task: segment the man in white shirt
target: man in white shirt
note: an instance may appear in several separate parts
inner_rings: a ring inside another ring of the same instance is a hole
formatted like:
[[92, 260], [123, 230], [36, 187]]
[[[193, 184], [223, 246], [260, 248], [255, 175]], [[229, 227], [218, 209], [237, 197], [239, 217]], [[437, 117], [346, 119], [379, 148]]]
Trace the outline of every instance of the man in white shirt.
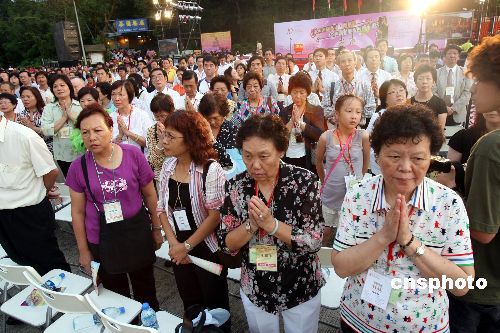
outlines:
[[263, 78], [266, 79], [271, 74], [276, 74], [275, 64], [274, 60], [273, 51], [272, 49], [266, 49], [264, 55]]
[[303, 66], [303, 70], [307, 72], [310, 72], [316, 69], [316, 67], [314, 63], [314, 57], [313, 53], [309, 53], [308, 56], [308, 62]]
[[322, 102], [323, 107], [330, 108], [333, 106], [331, 105], [324, 104], [330, 100], [324, 97], [330, 93], [332, 83], [338, 81], [339, 79], [338, 75], [326, 68], [326, 61], [328, 54], [326, 49], [322, 48], [318, 48], [313, 53], [314, 57], [314, 61], [316, 68], [315, 70], [310, 72], [311, 79], [313, 83], [312, 92], [316, 93], [320, 98]]
[[466, 119], [467, 109], [471, 96], [471, 90], [472, 80], [466, 77], [465, 73], [463, 68], [457, 65], [461, 50], [457, 45], [449, 44], [444, 51], [444, 63], [445, 65], [437, 70], [437, 81], [435, 87], [437, 95], [444, 100], [447, 106], [448, 116], [446, 126], [455, 125], [464, 123]]
[[59, 247], [54, 233], [55, 227], [55, 217], [53, 209], [48, 197], [49, 192], [55, 183], [58, 173], [53, 157], [42, 138], [32, 130], [27, 127], [17, 123], [9, 121], [4, 117], [0, 115], [0, 243], [10, 259], [20, 265], [32, 266], [41, 276], [53, 269], [72, 271]]
[[217, 70], [218, 75], [224, 75], [224, 72], [229, 66], [226, 61], [226, 56], [224, 53], [220, 53], [218, 57], [219, 64], [218, 67], [218, 72]]
[[[24, 105], [21, 99], [15, 95], [15, 89], [14, 85], [7, 81], [8, 82], [0, 82], [0, 93], [7, 93], [16, 96], [17, 100], [17, 104], [15, 110], [14, 109], [15, 114], [20, 114], [24, 109]], [[0, 115], [4, 113], [0, 112]]]
[[333, 48], [328, 48], [327, 51], [326, 68], [330, 70], [336, 74], [340, 77], [341, 73], [341, 71], [339, 67], [336, 62], [337, 53], [335, 49]]
[[205, 77], [199, 81], [198, 87], [198, 91], [203, 94], [207, 93], [210, 89], [210, 81], [216, 76], [218, 69], [218, 61], [216, 57], [212, 56], [207, 56], [203, 58], [203, 68], [205, 73]]
[[37, 85], [32, 82], [31, 79], [30, 75], [26, 70], [22, 70], [19, 74], [19, 78], [21, 85], [21, 86], [32, 87], [36, 87]]
[[267, 79], [267, 83], [275, 88], [278, 94], [277, 102], [280, 107], [283, 107], [285, 101], [288, 94], [288, 84], [290, 75], [285, 73], [286, 71], [287, 62], [286, 58], [282, 56], [277, 56], [275, 62], [276, 74], [270, 74]]
[[333, 107], [340, 96], [351, 94], [360, 97], [365, 102], [363, 117], [361, 124], [368, 124], [368, 121], [375, 111], [376, 105], [375, 100], [371, 86], [367, 83], [355, 77], [356, 56], [353, 51], [343, 50], [337, 57], [342, 76], [339, 81], [335, 82], [334, 89], [327, 94], [326, 98], [330, 100], [324, 102], [325, 113], [331, 118], [334, 113]]
[[198, 80], [199, 81], [203, 80], [206, 76], [203, 66], [203, 60], [204, 60], [203, 56], [198, 56], [196, 59], [196, 63], [194, 71], [197, 76]]
[[185, 95], [181, 96], [184, 102], [184, 106], [180, 109], [187, 110], [193, 109], [198, 112], [198, 107], [201, 99], [204, 95], [197, 91], [198, 84], [198, 80], [196, 75], [193, 71], [185, 70], [182, 76], [182, 85], [185, 91]]
[[178, 92], [172, 89], [167, 86], [167, 74], [162, 68], [156, 68], [151, 71], [150, 76], [151, 79], [155, 88], [151, 93], [149, 93], [145, 101], [149, 111], [150, 116], [154, 119], [150, 107], [152, 99], [160, 92], [171, 97], [174, 103], [175, 109], [182, 109], [184, 105], [184, 101], [183, 100]]
[[46, 105], [53, 102], [54, 100], [54, 96], [50, 89], [48, 85], [48, 75], [45, 71], [40, 71], [35, 74], [35, 79], [38, 85], [38, 88]]
[[392, 79], [392, 75], [388, 72], [380, 68], [381, 62], [381, 54], [379, 50], [375, 48], [371, 48], [366, 51], [365, 60], [366, 68], [365, 68], [358, 72], [357, 78], [371, 86], [374, 95], [378, 105], [379, 90], [380, 86], [386, 81]]
[[380, 51], [381, 63], [381, 68], [388, 72], [392, 74], [396, 73], [399, 71], [397, 61], [393, 58], [389, 56], [387, 56], [388, 46], [388, 41], [385, 39], [381, 39], [377, 41], [376, 46], [379, 51]]

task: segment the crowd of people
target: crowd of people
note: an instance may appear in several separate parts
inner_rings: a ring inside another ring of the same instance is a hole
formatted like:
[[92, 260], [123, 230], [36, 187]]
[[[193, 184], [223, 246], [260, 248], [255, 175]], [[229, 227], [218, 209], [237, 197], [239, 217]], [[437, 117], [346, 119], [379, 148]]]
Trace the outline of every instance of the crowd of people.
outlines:
[[[90, 273], [92, 260], [100, 262], [99, 274], [104, 287], [159, 309], [153, 271], [154, 251], [167, 241], [177, 287], [185, 309], [195, 304], [229, 310], [227, 267], [241, 267], [241, 296], [250, 332], [280, 332], [280, 315], [286, 332], [317, 332], [324, 280], [318, 253], [322, 246], [333, 248], [331, 258], [336, 274], [346, 279], [340, 307], [342, 332], [492, 332], [500, 330], [500, 267], [495, 259], [499, 249], [500, 129], [500, 38], [497, 34], [472, 49], [463, 66], [459, 65], [462, 49], [450, 43], [441, 52], [433, 45], [429, 54], [403, 53], [390, 57], [387, 39], [361, 51], [317, 48], [301, 70], [291, 54], [276, 54], [270, 49], [257, 51], [248, 61], [231, 53], [190, 55], [180, 58], [175, 67], [172, 58], [157, 59], [155, 52], [116, 51], [110, 61], [89, 67], [41, 68], [36, 71], [0, 70], [0, 243], [10, 257], [19, 264], [33, 266], [41, 275], [54, 268], [70, 270], [54, 234], [54, 215], [49, 200], [60, 169], [70, 190], [72, 222], [82, 268]], [[440, 278], [444, 275], [452, 280], [487, 278], [486, 289], [440, 287], [435, 293], [422, 286], [391, 292], [391, 278]], [[447, 155], [452, 165], [449, 172], [430, 172], [430, 165], [445, 143], [445, 127], [462, 127], [450, 140]], [[220, 277], [193, 264], [187, 254], [224, 265]], [[238, 151], [247, 170], [233, 177], [228, 176], [237, 165], [233, 151]], [[230, 319], [220, 329], [231, 332]]]

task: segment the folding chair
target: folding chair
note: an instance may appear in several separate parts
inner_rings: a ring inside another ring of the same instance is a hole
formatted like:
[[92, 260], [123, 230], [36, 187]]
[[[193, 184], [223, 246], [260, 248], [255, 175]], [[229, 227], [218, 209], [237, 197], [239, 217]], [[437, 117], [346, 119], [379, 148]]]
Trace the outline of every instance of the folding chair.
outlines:
[[[64, 292], [72, 294], [82, 294], [92, 283], [90, 279], [68, 272], [58, 269], [52, 270], [42, 277], [30, 266], [22, 266], [9, 264], [4, 262], [5, 259], [0, 260], [0, 277], [11, 284], [18, 285], [31, 285], [24, 273], [29, 272], [40, 285], [48, 279], [61, 273], [65, 273], [65, 277], [61, 286], [65, 288]], [[39, 306], [23, 306], [22, 304], [35, 288], [33, 286], [29, 286], [7, 301], [3, 303], [0, 309], [4, 314], [4, 318], [8, 315], [35, 327], [39, 327], [44, 325], [48, 326], [51, 320], [57, 313], [57, 311], [51, 311], [47, 304]], [[6, 330], [6, 324], [4, 319], [4, 333]]]
[[104, 326], [112, 333], [168, 333], [173, 333], [175, 329], [182, 321], [182, 319], [165, 311], [158, 311], [156, 314], [159, 326], [159, 330], [145, 327], [122, 323], [104, 314], [95, 302], [96, 299], [87, 294], [84, 297], [99, 317]]

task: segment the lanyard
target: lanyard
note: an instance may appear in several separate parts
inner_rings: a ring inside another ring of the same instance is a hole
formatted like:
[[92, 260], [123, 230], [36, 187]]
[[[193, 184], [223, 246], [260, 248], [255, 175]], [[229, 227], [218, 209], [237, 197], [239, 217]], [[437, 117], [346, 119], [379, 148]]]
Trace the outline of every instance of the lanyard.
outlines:
[[[387, 269], [386, 267], [387, 272], [389, 272], [391, 263], [390, 262], [395, 260], [393, 253], [394, 247], [396, 243], [396, 241], [394, 241], [390, 243], [388, 247], [387, 264]], [[413, 213], [414, 209], [414, 207], [412, 206], [408, 214], [408, 218], [410, 218]]]
[[[105, 194], [103, 189], [102, 184], [100, 177], [100, 174], [103, 174], [103, 172], [99, 172], [97, 168], [97, 164], [93, 154], [92, 152], [92, 156], [96, 172], [97, 176], [100, 186], [103, 196], [103, 202], [106, 202], [106, 199]], [[113, 167], [112, 171], [113, 179], [113, 186], [115, 199], [117, 198], [116, 187], [115, 173], [115, 169]], [[114, 144], [112, 144], [112, 150], [110, 160], [111, 158], [111, 162], [113, 165], [114, 148]]]
[[[348, 138], [346, 142], [348, 155], [348, 160], [345, 156], [345, 153], [342, 153], [342, 156], [346, 162], [353, 176], [355, 174], [351, 159], [350, 151], [351, 139], [353, 136], [355, 132], [355, 130], [353, 130], [353, 131]], [[343, 145], [339, 134], [338, 128], [335, 132], [339, 142], [341, 152], [346, 151], [343, 149]]]

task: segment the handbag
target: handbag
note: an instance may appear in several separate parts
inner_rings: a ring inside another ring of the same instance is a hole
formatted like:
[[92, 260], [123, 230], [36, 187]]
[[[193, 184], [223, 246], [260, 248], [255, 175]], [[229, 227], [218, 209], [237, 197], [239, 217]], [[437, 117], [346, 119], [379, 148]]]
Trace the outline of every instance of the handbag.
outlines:
[[118, 274], [132, 272], [136, 271], [154, 263], [156, 258], [153, 239], [151, 231], [151, 221], [150, 216], [146, 209], [143, 205], [138, 213], [134, 216], [115, 223], [107, 223], [104, 212], [100, 211], [97, 206], [95, 198], [90, 187], [87, 167], [85, 159], [85, 154], [81, 158], [81, 164], [86, 186], [93, 201], [94, 206], [98, 212], [100, 229], [99, 237], [100, 241], [98, 246], [100, 259], [102, 267], [110, 274]]
[[[230, 253], [227, 252], [220, 248], [217, 253], [219, 258], [220, 263], [225, 267], [230, 268], [240, 268], [242, 261], [242, 251], [238, 251], [238, 253], [234, 256]], [[202, 179], [202, 184], [203, 194], [207, 193], [206, 192], [206, 179], [208, 174], [208, 170], [211, 164], [215, 160], [208, 160], [205, 164], [203, 168]], [[222, 220], [221, 218], [221, 222], [219, 228], [223, 229]]]

